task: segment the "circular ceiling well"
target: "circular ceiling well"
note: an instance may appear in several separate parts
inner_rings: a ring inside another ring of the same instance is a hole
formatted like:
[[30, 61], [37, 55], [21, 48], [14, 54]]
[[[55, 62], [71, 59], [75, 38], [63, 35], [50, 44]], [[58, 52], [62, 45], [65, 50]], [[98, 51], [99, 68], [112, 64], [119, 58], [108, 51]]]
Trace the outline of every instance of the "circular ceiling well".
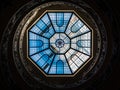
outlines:
[[72, 87], [77, 86], [82, 84], [91, 78], [97, 72], [98, 72], [104, 61], [105, 55], [106, 57], [107, 43], [107, 37], [106, 30], [102, 21], [98, 14], [87, 4], [81, 0], [81, 4], [80, 2], [79, 5], [68, 2], [61, 1], [57, 1], [49, 2], [41, 4], [42, 3], [36, 4], [27, 4], [32, 6], [25, 11], [20, 11], [18, 12], [25, 13], [22, 18], [16, 17], [19, 19], [18, 23], [15, 15], [14, 16], [15, 24], [13, 24], [15, 31], [13, 35], [12, 49], [12, 53], [15, 66], [17, 70], [20, 75], [29, 86], [33, 87], [40, 88], [41, 84], [42, 84], [53, 87], [61, 87], [59, 88], [68, 87]]

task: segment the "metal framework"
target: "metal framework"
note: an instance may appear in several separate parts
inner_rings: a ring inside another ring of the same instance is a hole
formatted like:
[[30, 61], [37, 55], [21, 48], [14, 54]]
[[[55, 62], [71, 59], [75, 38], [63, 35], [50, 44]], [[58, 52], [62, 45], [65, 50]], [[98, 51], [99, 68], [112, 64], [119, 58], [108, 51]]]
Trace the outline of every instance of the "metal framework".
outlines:
[[28, 31], [28, 56], [32, 61], [35, 65], [48, 75], [72, 75], [78, 70], [88, 61], [92, 54], [92, 30], [77, 16], [75, 12], [71, 11], [72, 12], [58, 11], [51, 11], [53, 12], [48, 11], [50, 12], [45, 12], [34, 24]]

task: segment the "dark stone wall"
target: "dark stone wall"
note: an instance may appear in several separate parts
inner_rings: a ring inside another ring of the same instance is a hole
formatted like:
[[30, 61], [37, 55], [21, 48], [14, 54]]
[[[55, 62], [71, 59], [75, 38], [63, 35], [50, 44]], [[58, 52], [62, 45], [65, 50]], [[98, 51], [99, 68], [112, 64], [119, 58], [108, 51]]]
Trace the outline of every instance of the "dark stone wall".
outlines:
[[[86, 88], [82, 88], [82, 90], [116, 90], [120, 90], [120, 5], [118, 5], [119, 1], [111, 0], [84, 0], [92, 5], [98, 5], [98, 11], [100, 10], [104, 12], [110, 21], [109, 23], [111, 24], [112, 32], [113, 46], [112, 57], [104, 73], [100, 72], [103, 74], [95, 78], [95, 79], [89, 86], [88, 84]], [[23, 5], [30, 1], [31, 0], [1, 0], [0, 3], [0, 42], [2, 37], [2, 36], [8, 22], [14, 13]], [[21, 83], [16, 83], [16, 81], [10, 78], [8, 67], [2, 67], [1, 62], [0, 63], [0, 89], [3, 90], [5, 89], [10, 90], [21, 90]], [[77, 88], [72, 88], [68, 90], [81, 90], [81, 87], [75, 87]], [[50, 88], [44, 86], [39, 90], [43, 90], [50, 89]], [[27, 89], [30, 90], [32, 90], [32, 88]], [[36, 0], [36, 1], [40, 1], [40, 0]], [[3, 60], [0, 59], [2, 62]], [[46, 1], [44, 0], [42, 0], [42, 1]], [[2, 56], [0, 56], [0, 57], [4, 57]], [[75, 0], [77, 1], [79, 0]], [[0, 50], [2, 50], [1, 48]]]

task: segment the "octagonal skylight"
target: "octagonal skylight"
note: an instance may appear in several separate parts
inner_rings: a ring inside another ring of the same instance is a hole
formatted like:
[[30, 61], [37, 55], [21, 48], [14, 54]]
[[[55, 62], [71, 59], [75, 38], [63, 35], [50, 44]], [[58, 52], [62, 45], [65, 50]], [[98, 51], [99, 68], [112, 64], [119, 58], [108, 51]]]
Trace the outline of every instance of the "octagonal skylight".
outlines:
[[73, 75], [89, 60], [92, 55], [92, 39], [91, 34], [92, 36], [92, 30], [90, 30], [88, 26], [85, 24], [83, 20], [81, 20], [79, 16], [74, 12], [73, 11], [69, 12], [62, 11], [56, 12], [58, 11], [54, 11], [50, 12], [47, 12], [39, 18], [39, 19], [28, 31], [28, 56], [30, 59], [44, 74], [49, 75]]

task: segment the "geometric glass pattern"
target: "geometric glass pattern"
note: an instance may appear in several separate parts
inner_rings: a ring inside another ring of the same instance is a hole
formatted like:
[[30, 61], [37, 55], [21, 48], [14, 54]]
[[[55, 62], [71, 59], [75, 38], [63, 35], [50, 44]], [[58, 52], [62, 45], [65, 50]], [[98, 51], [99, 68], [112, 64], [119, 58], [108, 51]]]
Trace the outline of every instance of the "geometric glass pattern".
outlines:
[[71, 75], [75, 73], [78, 70], [88, 61], [91, 56], [92, 44], [92, 37], [91, 39], [92, 32], [84, 22], [73, 12], [64, 12], [60, 11], [62, 12], [47, 12], [31, 27], [28, 31], [28, 55], [32, 62], [38, 66], [38, 68], [48, 75]]

